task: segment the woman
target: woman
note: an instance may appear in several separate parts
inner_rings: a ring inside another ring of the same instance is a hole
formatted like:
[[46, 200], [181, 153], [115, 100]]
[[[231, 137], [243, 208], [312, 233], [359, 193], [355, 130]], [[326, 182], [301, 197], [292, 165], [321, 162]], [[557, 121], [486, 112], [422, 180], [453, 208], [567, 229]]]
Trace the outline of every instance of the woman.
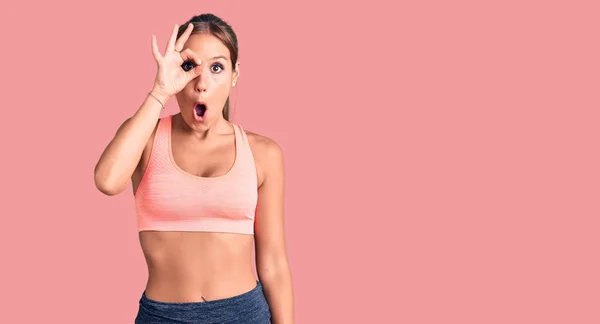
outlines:
[[[101, 156], [95, 170], [95, 182], [98, 189], [109, 196], [123, 192], [131, 178], [135, 202], [140, 243], [148, 266], [148, 282], [141, 296], [135, 323], [293, 323], [293, 299], [291, 275], [286, 254], [284, 235], [284, 167], [281, 149], [272, 139], [247, 131], [228, 120], [228, 98], [240, 75], [236, 35], [228, 24], [212, 14], [197, 15], [180, 27], [176, 24], [163, 56], [158, 50], [156, 38], [152, 35], [152, 51], [158, 67], [153, 87], [137, 111], [121, 125]], [[173, 95], [176, 99], [181, 112], [165, 117], [159, 116], [165, 104]], [[253, 276], [251, 254], [254, 243], [256, 248], [256, 267], [258, 280]]]

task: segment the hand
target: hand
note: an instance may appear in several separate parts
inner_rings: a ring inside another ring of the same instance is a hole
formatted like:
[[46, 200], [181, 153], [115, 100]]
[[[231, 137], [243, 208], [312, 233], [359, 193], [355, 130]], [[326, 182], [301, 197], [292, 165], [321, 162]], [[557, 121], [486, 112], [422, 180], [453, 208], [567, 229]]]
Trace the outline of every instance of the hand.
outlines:
[[[181, 51], [185, 43], [191, 34], [194, 25], [190, 23], [185, 31], [178, 40], [176, 39], [179, 26], [175, 25], [173, 32], [168, 42], [164, 56], [160, 54], [157, 45], [156, 37], [152, 34], [152, 51], [158, 67], [153, 90], [165, 96], [171, 96], [181, 91], [189, 82], [200, 74], [202, 61], [194, 52], [189, 49]], [[195, 66], [187, 71], [182, 68], [182, 64], [187, 61], [193, 62]]]

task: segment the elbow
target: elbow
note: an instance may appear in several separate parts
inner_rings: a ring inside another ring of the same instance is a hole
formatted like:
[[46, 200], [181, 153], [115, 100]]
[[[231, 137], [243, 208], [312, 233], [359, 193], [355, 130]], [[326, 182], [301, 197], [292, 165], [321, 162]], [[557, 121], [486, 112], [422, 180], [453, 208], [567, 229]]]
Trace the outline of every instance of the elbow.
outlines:
[[285, 257], [280, 257], [278, 258], [274, 258], [268, 261], [264, 262], [258, 264], [258, 269], [259, 275], [261, 279], [267, 281], [289, 276], [291, 275], [289, 265]]
[[120, 194], [125, 188], [125, 186], [117, 183], [116, 181], [110, 180], [110, 177], [104, 175], [96, 169], [94, 175], [95, 186], [99, 191], [108, 196], [114, 196]]
[[117, 189], [113, 186], [102, 185], [96, 184], [97, 189], [104, 194], [108, 196], [114, 196], [122, 192], [122, 190], [118, 189]]

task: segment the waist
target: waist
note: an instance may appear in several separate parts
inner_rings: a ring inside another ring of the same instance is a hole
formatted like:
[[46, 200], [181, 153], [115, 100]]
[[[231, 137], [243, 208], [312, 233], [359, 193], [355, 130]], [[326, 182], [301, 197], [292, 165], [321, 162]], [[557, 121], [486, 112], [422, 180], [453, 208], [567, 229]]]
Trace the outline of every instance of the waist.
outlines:
[[261, 282], [255, 281], [253, 289], [238, 295], [227, 298], [202, 302], [194, 302], [172, 303], [153, 300], [143, 293], [139, 303], [139, 310], [135, 322], [140, 324], [145, 323], [215, 323], [217, 318], [220, 323], [239, 323], [242, 318], [244, 323], [253, 324], [263, 324], [270, 323], [271, 316], [269, 306], [263, 293]]
[[233, 275], [227, 276], [222, 274], [210, 276], [200, 276], [193, 280], [178, 280], [168, 276], [163, 276], [155, 274], [150, 275], [144, 291], [145, 295], [150, 299], [157, 301], [166, 302], [184, 303], [210, 301], [220, 300], [240, 295], [252, 289], [256, 286], [256, 281], [250, 268], [246, 271], [238, 270], [238, 275]]
[[151, 299], [160, 301], [183, 302], [203, 301], [202, 297], [208, 300], [220, 299], [234, 296], [249, 290], [256, 286], [256, 281], [252, 269], [252, 261], [251, 257], [253, 237], [248, 235], [216, 233], [173, 232], [144, 232], [139, 235], [148, 268], [148, 281], [146, 287], [146, 295]]

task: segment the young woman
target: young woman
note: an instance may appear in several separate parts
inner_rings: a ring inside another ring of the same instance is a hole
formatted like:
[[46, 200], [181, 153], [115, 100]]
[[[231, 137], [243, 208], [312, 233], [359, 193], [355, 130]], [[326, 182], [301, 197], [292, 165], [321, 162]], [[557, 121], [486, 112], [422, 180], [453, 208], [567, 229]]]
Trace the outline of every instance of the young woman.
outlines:
[[[153, 87], [137, 111], [122, 124], [102, 154], [95, 168], [95, 182], [98, 189], [109, 196], [121, 193], [132, 180], [140, 242], [148, 267], [148, 282], [141, 296], [135, 324], [162, 323], [293, 323], [293, 294], [291, 274], [287, 260], [284, 233], [284, 163], [281, 149], [273, 140], [249, 131], [229, 121], [229, 95], [240, 75], [237, 38], [231, 27], [213, 14], [203, 14], [191, 18], [185, 25], [175, 27], [163, 55], [158, 50], [156, 38], [152, 35], [152, 51], [158, 67]], [[166, 117], [159, 117], [164, 105], [174, 95], [181, 111]], [[257, 278], [253, 275], [251, 254], [255, 246]]]

